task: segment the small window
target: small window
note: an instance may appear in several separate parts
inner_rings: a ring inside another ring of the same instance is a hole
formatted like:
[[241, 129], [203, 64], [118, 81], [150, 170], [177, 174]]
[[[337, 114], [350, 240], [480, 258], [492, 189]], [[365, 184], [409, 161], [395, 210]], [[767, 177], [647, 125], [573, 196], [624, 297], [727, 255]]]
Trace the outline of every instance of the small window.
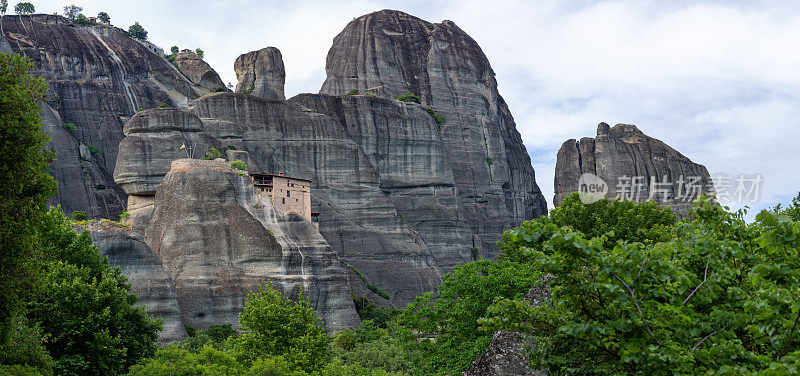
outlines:
[[287, 191], [287, 197], [290, 197], [290, 191]]
[[282, 199], [282, 204], [285, 204], [285, 198]]

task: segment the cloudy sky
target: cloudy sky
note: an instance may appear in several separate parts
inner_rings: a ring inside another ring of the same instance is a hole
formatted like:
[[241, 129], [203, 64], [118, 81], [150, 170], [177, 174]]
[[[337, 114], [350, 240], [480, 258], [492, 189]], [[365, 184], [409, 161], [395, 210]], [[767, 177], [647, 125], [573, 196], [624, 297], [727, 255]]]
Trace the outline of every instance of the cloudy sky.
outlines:
[[[749, 206], [756, 209], [787, 201], [800, 190], [800, 174], [795, 169], [795, 156], [800, 150], [800, 1], [474, 1], [285, 1], [141, 1], [77, 0], [88, 16], [103, 10], [110, 14], [112, 23], [124, 28], [138, 20], [149, 32], [149, 40], [163, 47], [203, 48], [207, 60], [227, 82], [236, 83], [233, 62], [239, 54], [271, 45], [281, 49], [287, 71], [286, 96], [304, 92], [317, 92], [324, 79], [324, 60], [333, 37], [353, 18], [383, 8], [399, 9], [435, 23], [445, 19], [454, 21], [480, 44], [497, 74], [499, 89], [509, 105], [537, 173], [537, 181], [550, 203], [553, 195], [553, 173], [557, 149], [565, 139], [594, 136], [598, 122], [635, 124], [651, 136], [661, 139], [694, 161], [706, 165], [713, 175], [763, 175], [759, 201]], [[73, 2], [32, 0], [40, 13], [62, 12], [63, 6]]]

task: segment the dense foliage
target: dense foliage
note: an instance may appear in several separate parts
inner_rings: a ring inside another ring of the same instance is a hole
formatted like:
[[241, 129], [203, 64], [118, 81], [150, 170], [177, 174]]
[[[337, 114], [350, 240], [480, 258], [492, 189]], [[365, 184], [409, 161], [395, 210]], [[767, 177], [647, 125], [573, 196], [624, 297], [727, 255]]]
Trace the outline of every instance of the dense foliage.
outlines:
[[517, 300], [501, 299], [491, 308], [492, 317], [481, 321], [489, 327], [529, 331], [537, 337], [531, 352], [534, 366], [567, 373], [602, 374], [771, 374], [794, 364], [800, 352], [800, 333], [796, 330], [800, 311], [800, 257], [800, 225], [784, 213], [762, 212], [753, 224], [746, 224], [741, 213], [729, 213], [717, 204], [706, 202], [694, 209], [691, 221], [677, 223], [658, 241], [629, 232], [643, 242], [628, 242], [601, 234], [591, 238], [570, 227], [559, 227], [545, 221], [535, 221], [508, 233], [506, 239], [517, 246], [518, 254], [526, 257], [536, 269], [549, 275], [552, 300], [538, 307], [531, 307]]
[[481, 353], [485, 350], [491, 339], [493, 332], [479, 330], [478, 319], [486, 315], [486, 310], [496, 298], [521, 299], [539, 278], [540, 274], [529, 265], [510, 261], [500, 262], [485, 260], [478, 260], [455, 268], [453, 272], [445, 276], [443, 283], [438, 288], [438, 296], [431, 293], [422, 294], [397, 317], [398, 328], [397, 335], [401, 339], [414, 362], [422, 373], [427, 375], [460, 373]]
[[32, 14], [35, 12], [35, 8], [33, 4], [29, 2], [20, 2], [15, 5], [15, 12], [18, 14]]
[[37, 238], [31, 228], [35, 227], [46, 207], [46, 199], [56, 193], [56, 182], [47, 174], [48, 166], [54, 159], [54, 154], [43, 150], [50, 137], [42, 133], [38, 101], [46, 99], [47, 87], [42, 78], [35, 78], [28, 72], [34, 67], [30, 61], [18, 55], [0, 53], [0, 137], [3, 141], [0, 145], [0, 239], [0, 293], [0, 345], [6, 341], [13, 317], [17, 315], [34, 288], [38, 271], [38, 259], [42, 256], [37, 247]]

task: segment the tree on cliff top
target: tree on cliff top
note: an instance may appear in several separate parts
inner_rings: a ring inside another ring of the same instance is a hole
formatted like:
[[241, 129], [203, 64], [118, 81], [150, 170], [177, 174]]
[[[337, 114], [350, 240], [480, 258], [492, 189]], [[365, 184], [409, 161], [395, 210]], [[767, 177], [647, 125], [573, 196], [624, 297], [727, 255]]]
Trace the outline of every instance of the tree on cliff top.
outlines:
[[8, 5], [8, 0], [0, 0], [0, 15], [5, 15]]
[[138, 21], [133, 25], [131, 25], [128, 30], [128, 35], [133, 38], [135, 38], [142, 41], [147, 40], [147, 38], [148, 32], [142, 27]]
[[47, 86], [42, 78], [34, 78], [29, 72], [34, 66], [29, 60], [18, 55], [0, 53], [0, 137], [3, 141], [0, 145], [0, 229], [0, 275], [4, 276], [0, 281], [0, 344], [6, 341], [12, 318], [19, 312], [32, 289], [36, 279], [39, 254], [35, 232], [31, 230], [39, 221], [46, 208], [46, 200], [56, 193], [56, 183], [48, 173], [48, 166], [54, 159], [54, 153], [45, 151], [44, 146], [51, 139], [41, 131], [41, 120], [38, 102], [46, 98]]
[[108, 14], [109, 13], [104, 12], [100, 11], [102, 12], [99, 12], [96, 19], [105, 24], [110, 24], [110, 18]]
[[71, 4], [73, 5], [66, 6], [62, 9], [64, 9], [64, 15], [69, 19], [74, 21], [78, 15], [83, 9], [84, 8]]
[[17, 3], [15, 7], [15, 12], [18, 14], [32, 14], [36, 11], [34, 5], [28, 2], [20, 2], [22, 3]]

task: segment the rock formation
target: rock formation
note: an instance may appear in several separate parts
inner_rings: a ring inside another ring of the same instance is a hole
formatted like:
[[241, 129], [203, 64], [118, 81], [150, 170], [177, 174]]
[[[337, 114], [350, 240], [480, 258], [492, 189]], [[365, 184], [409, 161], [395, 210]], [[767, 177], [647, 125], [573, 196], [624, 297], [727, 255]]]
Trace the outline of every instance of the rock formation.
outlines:
[[236, 92], [249, 94], [263, 98], [285, 100], [284, 90], [285, 76], [285, 71], [281, 53], [276, 47], [267, 47], [265, 48], [240, 55], [234, 62], [234, 69], [237, 76], [238, 83], [236, 87]]
[[[189, 99], [197, 98], [201, 93], [168, 62], [118, 28], [102, 25], [79, 27], [62, 17], [50, 15], [6, 15], [1, 18], [0, 52], [15, 52], [30, 58], [35, 63], [35, 73], [43, 77], [50, 85], [50, 97], [42, 110], [44, 128], [51, 131], [52, 148], [58, 151], [58, 159], [51, 171], [59, 184], [60, 194], [51, 200], [51, 204], [60, 204], [67, 213], [77, 210], [85, 211], [92, 217], [115, 217], [124, 209], [127, 198], [111, 177], [116, 163], [118, 146], [123, 136], [122, 130], [124, 122], [139, 109], [157, 107], [163, 103], [174, 106], [186, 105]], [[90, 152], [81, 157], [80, 144]]]
[[647, 136], [634, 125], [621, 124], [611, 127], [605, 123], [599, 123], [596, 138], [570, 139], [563, 143], [558, 153], [554, 182], [555, 190], [554, 202], [557, 207], [566, 195], [579, 189], [579, 180], [582, 174], [591, 173], [603, 180], [608, 186], [606, 197], [617, 197], [639, 201], [644, 201], [651, 198], [661, 204], [669, 206], [680, 217], [688, 214], [693, 200], [701, 194], [713, 191], [713, 185], [707, 170], [703, 165], [697, 164], [659, 140]]
[[178, 296], [172, 280], [165, 270], [161, 260], [146, 243], [142, 236], [134, 232], [124, 229], [102, 229], [94, 229], [90, 232], [93, 242], [98, 248], [101, 254], [107, 257], [112, 265], [120, 268], [122, 273], [126, 275], [131, 286], [131, 291], [139, 297], [139, 304], [143, 304], [149, 314], [164, 320], [159, 338], [162, 343], [172, 342], [186, 338], [184, 323], [181, 318], [181, 309], [178, 303]]
[[[130, 273], [146, 305], [176, 328], [185, 323], [200, 328], [217, 323], [233, 323], [248, 291], [266, 281], [292, 295], [301, 286], [308, 291], [321, 317], [334, 329], [354, 325], [355, 318], [349, 293], [367, 296], [384, 305], [402, 306], [440, 283], [443, 272], [479, 256], [493, 257], [502, 232], [546, 212], [546, 206], [512, 116], [497, 89], [493, 71], [477, 43], [449, 20], [435, 25], [398, 11], [378, 11], [353, 20], [334, 40], [327, 63], [328, 76], [319, 94], [304, 94], [284, 100], [285, 71], [279, 50], [270, 47], [240, 56], [236, 61], [237, 93], [224, 92], [214, 70], [188, 52], [175, 61], [182, 71], [120, 29], [106, 26], [78, 27], [60, 16], [3, 16], [0, 49], [28, 55], [53, 89], [53, 97], [43, 104], [44, 127], [50, 131], [60, 157], [51, 170], [60, 183], [61, 195], [54, 200], [68, 211], [85, 210], [93, 217], [114, 217], [127, 207], [134, 225], [125, 233], [94, 234], [105, 243], [104, 251]], [[319, 232], [310, 223], [255, 206], [240, 176], [228, 168], [198, 165], [186, 170], [172, 166], [176, 159], [201, 157], [215, 147], [229, 160], [242, 159], [250, 173], [279, 173], [312, 180], [312, 210], [319, 212]], [[175, 288], [174, 301], [167, 290], [153, 288], [154, 280]], [[145, 245], [152, 251], [138, 264], [125, 255], [146, 255]], [[135, 268], [153, 271], [152, 282]], [[181, 337], [182, 331], [170, 329], [169, 338]]]
[[346, 274], [335, 255], [310, 222], [295, 215], [284, 216], [276, 212], [268, 201], [258, 201], [254, 198], [249, 177], [234, 171], [227, 162], [180, 159], [172, 162], [172, 167], [158, 187], [154, 204], [154, 211], [145, 231], [145, 239], [162, 261], [165, 269], [175, 286], [184, 324], [201, 329], [214, 324], [229, 323], [236, 325], [248, 293], [254, 291], [257, 285], [272, 281], [273, 288], [294, 297], [302, 290], [330, 330], [336, 331], [357, 325], [358, 318], [346, 284]]
[[175, 65], [179, 71], [198, 87], [199, 90], [205, 94], [217, 92], [224, 92], [229, 90], [219, 76], [216, 71], [211, 68], [210, 65], [200, 58], [196, 53], [189, 50], [184, 50], [177, 54], [175, 58]]
[[[458, 246], [479, 248], [484, 256], [493, 256], [496, 252], [496, 243], [502, 233], [524, 221], [547, 213], [546, 202], [537, 185], [531, 163], [509, 110], [499, 93], [493, 71], [486, 57], [476, 42], [451, 21], [433, 24], [399, 11], [384, 10], [360, 17], [350, 22], [336, 38], [328, 54], [326, 67], [327, 77], [320, 90], [321, 94], [342, 95], [356, 92], [387, 98], [394, 98], [408, 93], [418, 96], [423, 106], [447, 119], [441, 126], [442, 145], [451, 164], [459, 216], [467, 223], [471, 235], [461, 239], [468, 244]], [[425, 218], [406, 217], [409, 223], [428, 223]], [[415, 211], [425, 216], [425, 211]]]

